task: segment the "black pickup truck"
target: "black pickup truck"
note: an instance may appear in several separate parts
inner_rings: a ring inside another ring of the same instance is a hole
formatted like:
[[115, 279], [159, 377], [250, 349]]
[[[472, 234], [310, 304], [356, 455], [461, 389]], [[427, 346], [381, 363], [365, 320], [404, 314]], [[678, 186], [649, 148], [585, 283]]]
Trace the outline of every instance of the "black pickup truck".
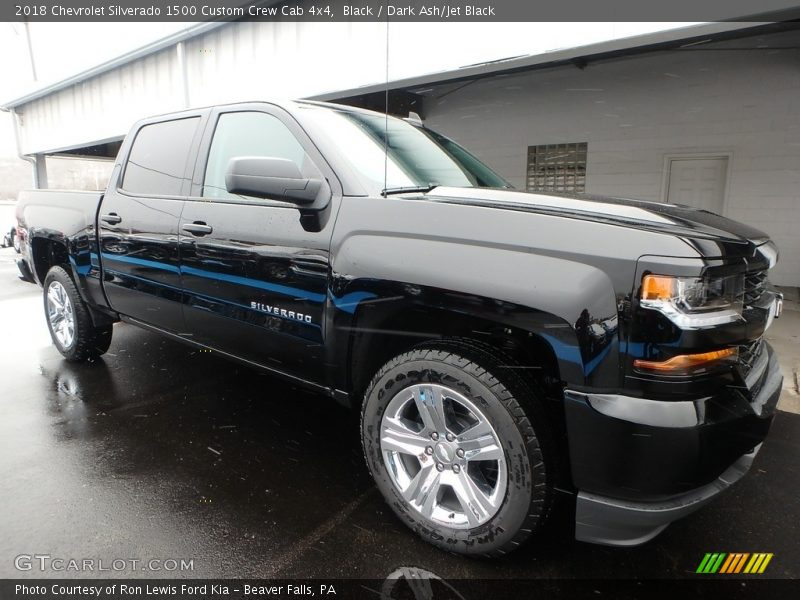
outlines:
[[122, 320], [291, 379], [361, 411], [361, 433], [367, 464], [381, 492], [402, 521], [430, 542], [454, 552], [495, 556], [511, 551], [545, 526], [557, 489], [575, 500], [576, 539], [612, 545], [636, 545], [652, 539], [672, 521], [700, 507], [746, 473], [772, 422], [782, 383], [777, 359], [762, 335], [781, 310], [781, 297], [767, 282], [778, 251], [764, 233], [703, 210], [627, 199], [520, 193], [462, 147], [416, 122], [343, 106], [308, 102], [255, 102], [188, 111], [139, 121], [124, 140], [106, 193], [39, 191], [23, 193], [18, 205], [22, 276], [42, 284], [45, 313], [55, 346], [69, 360], [95, 359], [110, 347], [113, 323]]

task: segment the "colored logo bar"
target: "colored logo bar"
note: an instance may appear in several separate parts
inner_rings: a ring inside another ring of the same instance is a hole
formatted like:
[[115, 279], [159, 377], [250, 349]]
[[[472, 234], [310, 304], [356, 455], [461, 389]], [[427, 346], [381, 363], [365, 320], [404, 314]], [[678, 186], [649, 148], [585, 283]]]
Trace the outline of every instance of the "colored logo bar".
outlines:
[[706, 553], [703, 559], [697, 568], [695, 573], [708, 574], [763, 574], [767, 566], [773, 557], [773, 553]]

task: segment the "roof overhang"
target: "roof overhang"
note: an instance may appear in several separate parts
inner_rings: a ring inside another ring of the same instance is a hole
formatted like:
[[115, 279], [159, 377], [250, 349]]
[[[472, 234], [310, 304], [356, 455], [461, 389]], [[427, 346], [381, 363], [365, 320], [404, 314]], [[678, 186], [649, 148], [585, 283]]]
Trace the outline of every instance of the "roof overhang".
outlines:
[[[782, 24], [758, 22], [718, 22], [673, 29], [537, 54], [514, 57], [461, 67], [453, 70], [431, 73], [388, 82], [389, 89], [410, 89], [427, 85], [471, 80], [488, 76], [556, 66], [563, 64], [621, 56], [692, 44], [753, 35], [759, 30], [777, 26]], [[24, 105], [185, 41], [210, 32], [227, 24], [225, 20], [197, 24], [60, 81], [33, 91], [0, 105], [0, 109], [7, 111]], [[387, 90], [387, 84], [383, 82], [344, 90], [334, 90], [307, 97], [316, 100], [332, 100]]]
[[205, 22], [194, 25], [96, 66], [65, 79], [35, 90], [13, 100], [3, 103], [0, 108], [6, 111], [31, 102], [92, 78], [108, 72], [139, 59], [153, 54], [187, 40], [210, 32], [226, 24], [226, 22]]
[[[784, 24], [756, 22], [718, 22], [679, 28], [531, 55], [520, 56], [471, 65], [448, 71], [436, 72], [388, 82], [389, 90], [401, 89], [416, 92], [425, 86], [464, 82], [487, 77], [572, 64], [584, 67], [588, 62], [649, 52], [698, 45], [703, 43], [749, 36], [781, 29]], [[387, 84], [383, 82], [344, 90], [337, 90], [310, 96], [313, 100], [328, 101], [386, 91]]]

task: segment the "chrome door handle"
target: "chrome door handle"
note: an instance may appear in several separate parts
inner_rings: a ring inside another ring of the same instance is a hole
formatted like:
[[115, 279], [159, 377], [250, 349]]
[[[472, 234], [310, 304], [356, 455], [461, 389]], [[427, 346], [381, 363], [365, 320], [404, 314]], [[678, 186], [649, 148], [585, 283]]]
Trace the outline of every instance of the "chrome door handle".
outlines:
[[203, 222], [197, 221], [193, 223], [188, 223], [181, 226], [181, 230], [188, 233], [199, 236], [206, 235], [212, 233], [213, 228], [207, 224]]
[[100, 218], [103, 222], [114, 225], [120, 223], [123, 219], [115, 213], [108, 213], [110, 214], [102, 215]]

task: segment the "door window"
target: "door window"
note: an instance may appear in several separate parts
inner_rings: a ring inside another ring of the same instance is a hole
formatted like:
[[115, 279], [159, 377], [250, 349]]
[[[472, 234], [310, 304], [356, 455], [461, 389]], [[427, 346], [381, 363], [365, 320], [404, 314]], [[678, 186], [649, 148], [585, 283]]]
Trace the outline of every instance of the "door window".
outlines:
[[205, 173], [202, 197], [222, 199], [247, 197], [227, 192], [225, 181], [225, 174], [230, 160], [235, 157], [252, 156], [279, 158], [293, 160], [303, 172], [307, 159], [306, 154], [301, 144], [286, 126], [275, 116], [259, 112], [236, 112], [222, 114], [219, 118], [211, 146]]
[[190, 152], [191, 144], [199, 121], [197, 117], [155, 123], [144, 126], [137, 133], [125, 168], [122, 189], [131, 193], [170, 196], [181, 195], [183, 185], [185, 178], [186, 165]]

